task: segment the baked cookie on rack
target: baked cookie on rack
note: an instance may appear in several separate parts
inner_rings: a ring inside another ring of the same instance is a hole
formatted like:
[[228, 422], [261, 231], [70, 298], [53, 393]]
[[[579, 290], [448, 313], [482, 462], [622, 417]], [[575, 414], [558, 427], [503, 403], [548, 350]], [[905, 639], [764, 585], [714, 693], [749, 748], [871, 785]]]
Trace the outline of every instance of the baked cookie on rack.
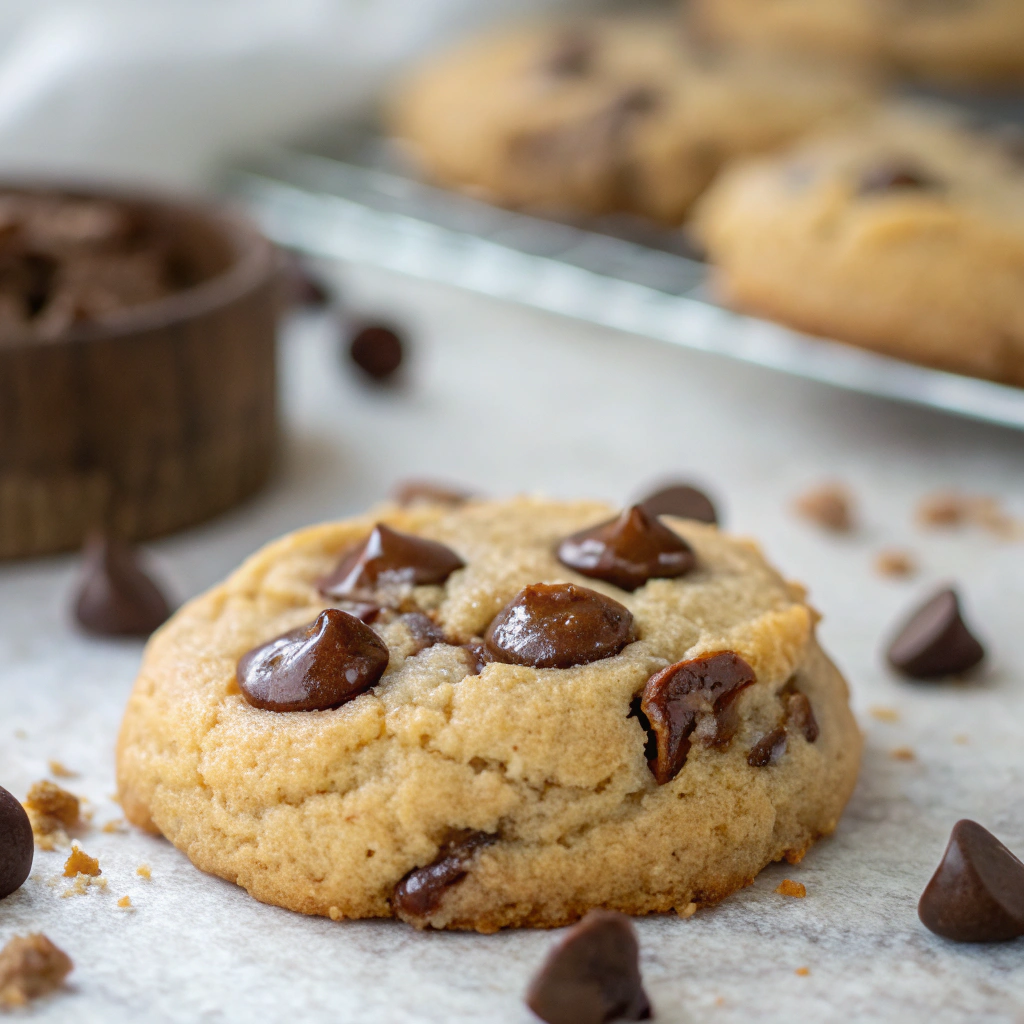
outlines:
[[716, 269], [718, 291], [730, 305], [783, 321], [798, 328], [941, 369], [1024, 386], [1024, 164], [1017, 141], [972, 127], [951, 113], [897, 105], [857, 129], [803, 143], [783, 154], [741, 162], [727, 171], [704, 198], [696, 215], [696, 229]]
[[680, 222], [693, 200], [730, 156], [764, 150], [789, 141], [821, 121], [861, 106], [868, 91], [862, 80], [830, 74], [805, 72], [788, 64], [742, 61], [695, 53], [675, 23], [650, 20], [591, 20], [513, 30], [470, 42], [428, 64], [404, 83], [390, 109], [391, 125], [428, 177], [443, 185], [461, 188], [500, 204], [561, 215], [628, 212], [672, 224]]
[[369, 517], [317, 526], [287, 536], [254, 555], [224, 583], [184, 607], [151, 641], [121, 729], [118, 751], [119, 796], [132, 823], [164, 834], [200, 868], [236, 882], [262, 901], [333, 918], [398, 917], [419, 927], [495, 930], [505, 926], [560, 926], [599, 906], [637, 914], [714, 903], [750, 881], [768, 862], [799, 859], [814, 840], [833, 831], [857, 777], [861, 744], [844, 681], [814, 640], [815, 617], [800, 587], [782, 580], [751, 541], [729, 538], [707, 524], [592, 504], [521, 499], [451, 506], [384, 507]]

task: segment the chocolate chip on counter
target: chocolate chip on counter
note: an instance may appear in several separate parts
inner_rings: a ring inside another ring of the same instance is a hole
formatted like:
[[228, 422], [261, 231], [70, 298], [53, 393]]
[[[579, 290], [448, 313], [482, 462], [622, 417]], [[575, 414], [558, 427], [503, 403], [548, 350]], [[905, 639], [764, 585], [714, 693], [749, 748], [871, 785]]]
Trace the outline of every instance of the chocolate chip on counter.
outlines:
[[706, 494], [691, 485], [683, 483], [675, 483], [663, 486], [646, 497], [640, 503], [646, 512], [651, 515], [669, 515], [716, 525], [719, 521], [714, 504]]
[[135, 550], [126, 542], [111, 536], [97, 533], [89, 537], [83, 555], [83, 574], [74, 608], [75, 617], [85, 631], [100, 636], [148, 636], [170, 616], [172, 608], [156, 583], [141, 569]]
[[617, 518], [572, 535], [561, 542], [557, 550], [558, 559], [565, 565], [588, 577], [599, 579], [632, 592], [652, 578], [670, 578], [682, 576], [696, 565], [696, 557], [688, 543], [637, 504], [625, 511]]
[[467, 875], [474, 859], [481, 849], [496, 842], [499, 836], [472, 830], [459, 830], [451, 835], [443, 845], [434, 861], [428, 865], [412, 870], [399, 882], [394, 891], [393, 902], [400, 917], [415, 924], [421, 922], [437, 910], [447, 892]]
[[387, 380], [397, 371], [403, 361], [404, 347], [399, 335], [391, 328], [379, 325], [369, 325], [361, 328], [353, 335], [349, 348], [349, 353], [353, 362], [370, 377], [377, 381]]
[[412, 612], [400, 615], [400, 621], [406, 626], [412, 637], [414, 646], [412, 654], [417, 654], [438, 643], [444, 643], [446, 639], [443, 629], [427, 615], [421, 612]]
[[785, 727], [780, 726], [772, 730], [757, 741], [748, 754], [747, 763], [752, 767], [765, 767], [777, 761], [786, 750], [787, 742], [787, 733]]
[[527, 1006], [546, 1024], [603, 1024], [614, 1021], [635, 1021], [652, 1019], [650, 1004], [642, 985], [638, 959], [639, 948], [633, 924], [622, 913], [593, 909], [552, 948], [540, 970], [531, 982], [526, 997]]
[[342, 557], [334, 571], [318, 583], [320, 592], [326, 596], [340, 598], [370, 594], [379, 585], [419, 585], [443, 583], [454, 570], [464, 567], [464, 562], [450, 549], [440, 543], [394, 530], [382, 523], [378, 523], [365, 541]]
[[958, 597], [954, 590], [946, 588], [919, 608], [903, 626], [888, 648], [887, 659], [894, 669], [911, 678], [932, 679], [963, 673], [979, 664], [984, 658], [984, 650], [962, 619]]
[[550, 75], [561, 78], [576, 78], [585, 76], [592, 71], [595, 52], [595, 41], [591, 34], [581, 27], [575, 27], [562, 31], [557, 38], [550, 52], [544, 59], [543, 70]]
[[954, 827], [941, 863], [922, 894], [918, 909], [920, 919], [927, 928], [938, 935], [960, 942], [986, 942], [1005, 941], [1024, 936], [1024, 864], [989, 832], [980, 825], [970, 820], [960, 820]]
[[871, 168], [862, 175], [859, 185], [859, 194], [866, 195], [896, 190], [933, 190], [939, 188], [939, 183], [922, 169], [905, 162], [892, 161], [881, 164]]
[[353, 616], [337, 609], [327, 609], [321, 613], [313, 624], [295, 629], [243, 655], [237, 664], [236, 679], [245, 699], [254, 707], [277, 712], [318, 711], [335, 708], [353, 699], [376, 684], [387, 667], [389, 659], [388, 649], [372, 629]]
[[567, 668], [614, 656], [635, 639], [634, 621], [630, 612], [616, 601], [590, 589], [570, 584], [548, 584], [538, 583], [525, 588], [500, 612], [487, 629], [484, 639], [487, 650], [496, 661], [539, 668]]
[[34, 852], [34, 841], [32, 828], [26, 811], [10, 792], [0, 786], [0, 899], [7, 897], [21, 887], [31, 872]]
[[405, 507], [424, 504], [455, 506], [462, 505], [474, 497], [472, 492], [443, 482], [418, 479], [411, 479], [398, 483], [393, 492], [393, 498], [396, 503]]
[[648, 679], [642, 693], [640, 707], [648, 721], [656, 743], [656, 756], [648, 762], [659, 785], [669, 783], [684, 766], [696, 731], [701, 742], [710, 746], [724, 746], [731, 740], [736, 724], [732, 706], [740, 691], [757, 681], [753, 669], [733, 651], [708, 654], [669, 666]]

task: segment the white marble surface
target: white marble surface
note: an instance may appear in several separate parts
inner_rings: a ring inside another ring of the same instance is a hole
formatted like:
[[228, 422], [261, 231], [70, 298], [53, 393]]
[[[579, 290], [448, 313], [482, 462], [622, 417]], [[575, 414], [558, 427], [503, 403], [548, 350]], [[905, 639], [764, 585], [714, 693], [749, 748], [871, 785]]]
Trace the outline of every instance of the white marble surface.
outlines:
[[[416, 348], [406, 387], [390, 393], [366, 389], [338, 360], [335, 336], [314, 318], [294, 324], [282, 343], [287, 441], [280, 477], [262, 498], [211, 525], [154, 545], [154, 558], [183, 597], [216, 582], [254, 547], [293, 526], [361, 510], [408, 474], [445, 476], [497, 495], [523, 490], [623, 499], [659, 473], [683, 473], [705, 482], [718, 497], [729, 527], [758, 536], [774, 560], [808, 585], [825, 618], [820, 635], [850, 678], [867, 745], [860, 785], [837, 833], [795, 867], [771, 866], [745, 891], [688, 921], [663, 916], [638, 922], [645, 978], [659, 1020], [667, 1022], [778, 1020], [1024, 1021], [1024, 941], [992, 947], [955, 946], [931, 935], [916, 921], [915, 904], [957, 818], [972, 816], [1024, 853], [1024, 543], [1009, 544], [982, 532], [921, 533], [912, 522], [918, 498], [944, 486], [998, 495], [1024, 517], [1024, 436], [863, 398], [368, 270], [348, 268], [341, 279], [352, 303], [405, 323]], [[44, 930], [77, 962], [69, 989], [30, 1011], [40, 1021], [528, 1022], [520, 995], [553, 936], [535, 931], [492, 936], [423, 934], [391, 922], [331, 923], [260, 905], [231, 885], [202, 875], [163, 840], [91, 830], [80, 841], [101, 862], [108, 888], [65, 899], [48, 882], [61, 871], [62, 855], [38, 853], [31, 882], [0, 905], [0, 942], [17, 931]], [[66, 785], [93, 801], [97, 824], [114, 818], [112, 744], [142, 647], [81, 638], [66, 617], [76, 560], [59, 558], [0, 568], [0, 782], [21, 797], [54, 757], [81, 774]], [[881, 665], [879, 646], [896, 617], [939, 582], [955, 579], [991, 654], [984, 676], [971, 684], [926, 687], [897, 681]], [[847, 482], [858, 497], [862, 527], [850, 538], [829, 537], [793, 517], [788, 504], [803, 488], [833, 477]], [[910, 547], [923, 569], [912, 581], [882, 580], [871, 569], [874, 551], [891, 544]], [[785, 899], [772, 891], [784, 876], [807, 884], [806, 900]], [[882, 722], [867, 712], [879, 705], [897, 710], [898, 722]], [[913, 762], [890, 757], [896, 747], [913, 748]], [[150, 882], [134, 873], [143, 861], [153, 868]], [[133, 911], [115, 907], [121, 894], [131, 895]]]

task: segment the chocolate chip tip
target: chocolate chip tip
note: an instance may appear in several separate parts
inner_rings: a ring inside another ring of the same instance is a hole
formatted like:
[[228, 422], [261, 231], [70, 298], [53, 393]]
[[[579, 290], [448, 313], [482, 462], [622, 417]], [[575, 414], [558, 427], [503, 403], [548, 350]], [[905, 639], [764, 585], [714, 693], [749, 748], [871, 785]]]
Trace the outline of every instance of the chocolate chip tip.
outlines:
[[892, 668], [905, 677], [925, 681], [932, 681], [967, 674], [985, 659], [985, 651], [964, 620], [958, 595], [954, 588], [948, 586], [919, 606], [903, 624], [887, 648], [886, 659]]

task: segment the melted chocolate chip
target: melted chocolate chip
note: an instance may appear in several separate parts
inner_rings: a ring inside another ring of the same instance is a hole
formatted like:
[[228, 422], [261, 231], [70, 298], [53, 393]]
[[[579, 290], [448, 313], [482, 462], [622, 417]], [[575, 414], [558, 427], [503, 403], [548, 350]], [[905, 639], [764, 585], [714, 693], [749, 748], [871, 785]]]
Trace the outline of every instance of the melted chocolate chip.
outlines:
[[421, 612], [412, 612], [401, 615], [400, 619], [409, 631], [413, 640], [413, 655], [417, 654], [438, 643], [444, 643], [446, 639], [443, 629], [428, 616]]
[[593, 909], [552, 948], [540, 970], [531, 983], [526, 996], [527, 1006], [542, 1020], [550, 1024], [605, 1024], [612, 1021], [636, 1021], [650, 1019], [652, 1015], [649, 1001], [643, 988], [638, 961], [638, 944], [634, 928], [625, 914]]
[[21, 887], [31, 873], [34, 851], [34, 838], [28, 815], [20, 803], [5, 789], [0, 786], [0, 899], [7, 897]]
[[747, 761], [751, 767], [765, 767], [777, 761], [786, 750], [787, 742], [787, 733], [785, 727], [780, 726], [772, 730], [758, 740], [748, 754]]
[[484, 638], [486, 648], [496, 661], [542, 668], [567, 668], [614, 656], [636, 638], [632, 614], [616, 601], [592, 590], [572, 584], [539, 584], [525, 587], [498, 615], [489, 626]]
[[989, 832], [974, 821], [960, 820], [954, 827], [942, 861], [922, 894], [918, 909], [920, 919], [927, 928], [938, 935], [960, 942], [989, 942], [1010, 940], [1024, 935], [1024, 864]]
[[357, 331], [350, 342], [349, 353], [353, 362], [371, 378], [378, 381], [387, 380], [398, 370], [403, 360], [404, 346], [399, 336], [393, 329], [378, 325], [370, 325]]
[[670, 666], [651, 677], [644, 688], [640, 705], [649, 722], [656, 744], [656, 756], [648, 762], [659, 785], [670, 782], [683, 767], [692, 744], [692, 738], [699, 726], [699, 738], [705, 745], [724, 746], [731, 740], [736, 728], [734, 701], [742, 690], [757, 681], [752, 668], [733, 651], [708, 654]]
[[984, 658], [984, 649], [970, 631], [962, 619], [957, 595], [951, 588], [939, 593], [916, 611], [900, 630], [887, 651], [888, 661], [896, 670], [909, 677], [921, 679], [932, 679], [963, 673], [979, 664]]
[[77, 621], [89, 633], [105, 636], [148, 636], [168, 618], [172, 610], [168, 601], [157, 585], [140, 567], [135, 550], [128, 543], [107, 535], [93, 534], [87, 542], [83, 557], [83, 575], [74, 608]]
[[581, 28], [574, 28], [562, 32], [544, 61], [543, 69], [546, 73], [559, 78], [576, 78], [585, 76], [592, 71], [595, 52], [595, 41], [591, 35]]
[[600, 579], [628, 591], [634, 591], [652, 578], [670, 578], [682, 576], [695, 566], [696, 558], [689, 545], [654, 516], [650, 515], [639, 504], [625, 511], [617, 518], [575, 534], [561, 542], [557, 551], [559, 561], [587, 577]]
[[862, 175], [859, 187], [859, 194], [866, 195], [898, 190], [936, 190], [940, 185], [925, 172], [911, 164], [899, 162], [891, 162], [872, 167]]
[[393, 498], [396, 503], [404, 507], [423, 504], [458, 506], [474, 498], [473, 492], [447, 484], [435, 481], [413, 479], [400, 482], [394, 489]]
[[800, 731], [809, 743], [814, 743], [818, 738], [820, 731], [810, 702], [807, 696], [800, 692], [795, 691], [785, 694], [785, 705], [787, 726], [791, 726]]
[[387, 667], [389, 659], [388, 648], [371, 629], [355, 617], [337, 609], [326, 609], [312, 625], [297, 628], [243, 655], [237, 664], [236, 679], [245, 699], [254, 707], [277, 712], [320, 711], [335, 708], [353, 699], [376, 684]]
[[335, 598], [372, 594], [377, 586], [441, 584], [454, 571], [465, 566], [459, 556], [442, 544], [416, 536], [400, 533], [379, 522], [363, 543], [343, 556], [335, 570], [319, 583], [320, 593]]
[[447, 892], [466, 877], [479, 850], [498, 841], [496, 835], [470, 830], [460, 830], [452, 835], [442, 847], [434, 861], [428, 865], [412, 870], [396, 886], [393, 896], [393, 903], [400, 916], [415, 923], [422, 921], [437, 910]]
[[711, 524], [717, 524], [718, 519], [715, 507], [706, 494], [691, 485], [681, 483], [667, 485], [650, 494], [642, 500], [641, 505], [649, 515], [669, 515], [687, 519], [691, 519]]

